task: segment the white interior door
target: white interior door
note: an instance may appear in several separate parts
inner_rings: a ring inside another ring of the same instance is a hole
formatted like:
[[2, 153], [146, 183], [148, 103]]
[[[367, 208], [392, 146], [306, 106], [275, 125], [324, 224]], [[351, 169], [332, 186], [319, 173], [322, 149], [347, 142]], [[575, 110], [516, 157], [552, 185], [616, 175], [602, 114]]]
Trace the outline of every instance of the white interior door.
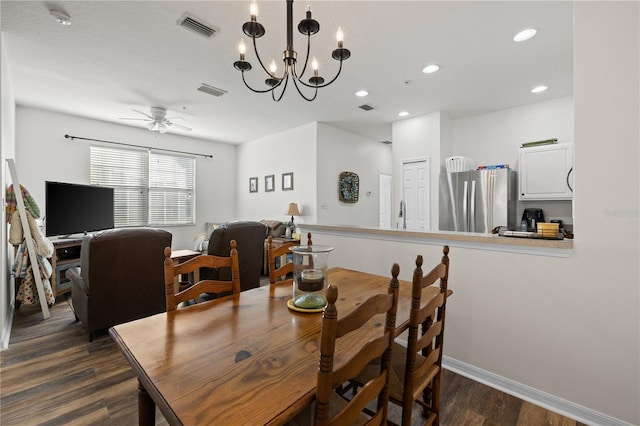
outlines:
[[392, 217], [393, 217], [391, 204], [392, 200], [391, 198], [392, 188], [392, 179], [391, 175], [379, 173], [379, 226], [382, 228], [391, 228], [392, 224]]
[[430, 159], [424, 160], [410, 161], [403, 162], [403, 196], [406, 206], [406, 230], [430, 230], [430, 222]]

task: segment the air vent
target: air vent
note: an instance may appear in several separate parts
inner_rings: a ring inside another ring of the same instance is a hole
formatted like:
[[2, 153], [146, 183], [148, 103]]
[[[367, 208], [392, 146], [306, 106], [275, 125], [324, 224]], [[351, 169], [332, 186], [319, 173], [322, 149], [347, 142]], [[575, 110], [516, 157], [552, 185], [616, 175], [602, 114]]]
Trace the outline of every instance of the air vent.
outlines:
[[202, 83], [197, 89], [197, 90], [214, 96], [219, 97], [227, 93], [227, 91]]
[[374, 109], [373, 107], [367, 104], [362, 104], [364, 105], [360, 105], [359, 108], [365, 111], [369, 111]]
[[177, 25], [178, 25], [191, 31], [208, 39], [212, 38], [219, 30], [214, 27], [202, 21], [186, 13], [178, 20]]

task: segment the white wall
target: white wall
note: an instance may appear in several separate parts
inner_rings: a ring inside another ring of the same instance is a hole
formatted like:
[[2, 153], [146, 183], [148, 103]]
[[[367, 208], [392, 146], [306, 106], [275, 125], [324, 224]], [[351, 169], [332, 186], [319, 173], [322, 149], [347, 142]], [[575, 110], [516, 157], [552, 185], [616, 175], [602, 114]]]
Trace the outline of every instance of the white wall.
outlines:
[[[291, 220], [286, 214], [290, 202], [297, 202], [301, 216], [294, 218], [294, 222], [305, 223], [312, 223], [316, 221], [317, 210], [316, 205], [316, 161], [317, 127], [316, 123], [310, 123], [299, 127], [242, 144], [238, 147], [237, 180], [237, 216], [224, 219], [253, 220], [258, 221], [262, 219], [286, 221]], [[282, 191], [282, 173], [294, 172], [294, 190]], [[265, 192], [265, 175], [275, 175], [275, 192]], [[249, 193], [249, 177], [258, 177], [258, 193]]]
[[573, 96], [557, 99], [475, 116], [467, 118], [453, 120], [452, 129], [452, 141], [453, 155], [463, 155], [473, 158], [478, 165], [509, 164], [513, 169], [518, 170], [518, 153], [522, 143], [554, 138], [558, 138], [558, 143], [569, 142], [574, 142], [574, 113]]
[[[3, 33], [0, 31], [0, 158], [2, 163], [1, 170], [1, 181], [3, 205], [5, 200], [5, 189], [10, 182], [10, 174], [7, 166], [6, 159], [15, 157], [15, 102], [4, 44]], [[7, 348], [10, 332], [12, 309], [14, 301], [14, 281], [10, 273], [10, 263], [13, 259], [13, 251], [7, 240], [7, 230], [5, 210], [3, 207], [0, 218], [2, 225], [0, 229], [1, 252], [0, 261], [0, 277], [1, 282], [0, 299], [0, 349]]]
[[81, 137], [214, 155], [213, 160], [196, 156], [196, 226], [166, 227], [173, 235], [173, 249], [192, 248], [194, 236], [205, 231], [204, 223], [222, 218], [235, 218], [236, 160], [236, 149], [234, 145], [213, 142], [167, 133], [162, 135], [145, 129], [94, 120], [25, 107], [18, 107], [16, 113], [16, 165], [20, 179], [33, 196], [44, 214], [45, 202], [44, 181], [53, 181], [89, 184], [89, 150], [91, 142], [66, 139], [65, 134]]
[[[567, 391], [572, 399], [635, 424], [640, 424], [640, 294], [639, 290], [640, 198], [638, 161], [640, 156], [640, 130], [638, 125], [640, 84], [640, 2], [575, 2], [574, 62], [575, 112], [575, 179], [574, 212], [575, 226], [584, 231], [576, 242], [575, 264], [572, 268], [573, 275], [568, 283], [559, 282], [557, 287], [565, 286], [567, 306], [575, 306], [575, 330], [563, 337], [569, 342], [577, 341], [580, 345], [572, 345], [574, 357], [562, 364], [572, 364], [572, 370], [579, 374], [574, 387]], [[590, 388], [594, 383], [612, 392], [593, 392]], [[607, 64], [604, 68], [593, 64]]]
[[392, 211], [398, 211], [403, 192], [402, 171], [402, 163], [406, 161], [430, 158], [431, 172], [431, 195], [430, 199], [431, 209], [431, 229], [438, 229], [438, 178], [441, 168], [441, 140], [444, 135], [446, 147], [450, 126], [449, 118], [440, 112], [433, 113], [399, 121], [393, 123], [392, 127], [393, 143], [393, 163], [394, 189]]
[[[323, 123], [318, 123], [317, 174], [318, 207], [317, 222], [324, 224], [350, 224], [355, 225], [378, 226], [379, 222], [379, 182], [378, 173], [392, 174], [392, 152], [390, 146]], [[344, 171], [354, 172], [359, 176], [359, 199], [357, 203], [345, 203], [338, 200], [338, 184], [339, 174]]]
[[[640, 424], [640, 274], [639, 265], [640, 251], [639, 126], [640, 3], [636, 2], [575, 2], [574, 63], [575, 101], [575, 223], [581, 231], [576, 236], [573, 253], [568, 259], [452, 247], [449, 286], [455, 292], [448, 305], [445, 354], [452, 358], [527, 386], [571, 404], [578, 411], [585, 407], [596, 412], [589, 423], [600, 424], [612, 419], [598, 420], [598, 413], [632, 424]], [[416, 254], [423, 254], [429, 264], [439, 261], [441, 247], [436, 246], [347, 237], [324, 236], [314, 234], [314, 243], [335, 246], [330, 261], [332, 266], [340, 266], [388, 275], [393, 262], [400, 262], [402, 279], [410, 279]]]

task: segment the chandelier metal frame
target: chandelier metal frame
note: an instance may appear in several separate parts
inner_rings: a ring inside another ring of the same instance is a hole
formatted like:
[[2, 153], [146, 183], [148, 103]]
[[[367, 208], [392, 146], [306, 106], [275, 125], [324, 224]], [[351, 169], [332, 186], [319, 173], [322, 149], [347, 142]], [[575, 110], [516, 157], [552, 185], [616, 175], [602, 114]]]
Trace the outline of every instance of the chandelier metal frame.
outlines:
[[[298, 25], [298, 31], [302, 34], [307, 36], [307, 49], [301, 74], [297, 73], [297, 54], [293, 42], [293, 0], [286, 0], [287, 6], [287, 46], [283, 53], [284, 70], [281, 76], [276, 76], [274, 71], [267, 70], [258, 52], [256, 40], [265, 34], [265, 27], [257, 21], [257, 11], [252, 11], [250, 21], [245, 22], [242, 27], [244, 34], [251, 38], [256, 57], [261, 67], [268, 76], [264, 82], [270, 88], [264, 89], [255, 89], [247, 83], [244, 72], [252, 70], [252, 66], [245, 58], [245, 49], [243, 41], [240, 46], [240, 59], [234, 63], [234, 68], [242, 73], [242, 79], [246, 87], [256, 93], [271, 93], [273, 100], [279, 102], [282, 98], [287, 87], [290, 76], [300, 96], [307, 101], [312, 101], [316, 98], [319, 88], [327, 87], [335, 81], [341, 73], [343, 61], [348, 59], [351, 55], [350, 51], [343, 47], [342, 32], [338, 28], [338, 47], [332, 51], [332, 58], [339, 61], [339, 68], [336, 74], [329, 82], [325, 83], [325, 79], [318, 75], [318, 67], [315, 58], [312, 62], [313, 76], [309, 78], [308, 83], [302, 80], [308, 65], [311, 46], [311, 36], [319, 32], [320, 28], [319, 22], [312, 18], [311, 10], [307, 8], [305, 17]], [[312, 96], [308, 96], [303, 93], [300, 86], [304, 86], [315, 90]], [[276, 89], [282, 86], [282, 90], [276, 97]]]

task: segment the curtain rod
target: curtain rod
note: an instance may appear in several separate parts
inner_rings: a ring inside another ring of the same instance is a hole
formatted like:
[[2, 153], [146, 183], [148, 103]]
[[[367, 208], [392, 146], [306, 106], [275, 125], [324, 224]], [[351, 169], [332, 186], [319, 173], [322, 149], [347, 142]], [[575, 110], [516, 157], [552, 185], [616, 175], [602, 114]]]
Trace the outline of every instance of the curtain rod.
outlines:
[[160, 148], [156, 148], [138, 145], [118, 142], [108, 141], [82, 137], [72, 136], [65, 134], [65, 138], [71, 139], [72, 141], [75, 139], [91, 141], [120, 145], [141, 148], [152, 150], [160, 151], [177, 153], [193, 155], [200, 156], [207, 158], [213, 158], [213, 155], [204, 154], [175, 150]]

